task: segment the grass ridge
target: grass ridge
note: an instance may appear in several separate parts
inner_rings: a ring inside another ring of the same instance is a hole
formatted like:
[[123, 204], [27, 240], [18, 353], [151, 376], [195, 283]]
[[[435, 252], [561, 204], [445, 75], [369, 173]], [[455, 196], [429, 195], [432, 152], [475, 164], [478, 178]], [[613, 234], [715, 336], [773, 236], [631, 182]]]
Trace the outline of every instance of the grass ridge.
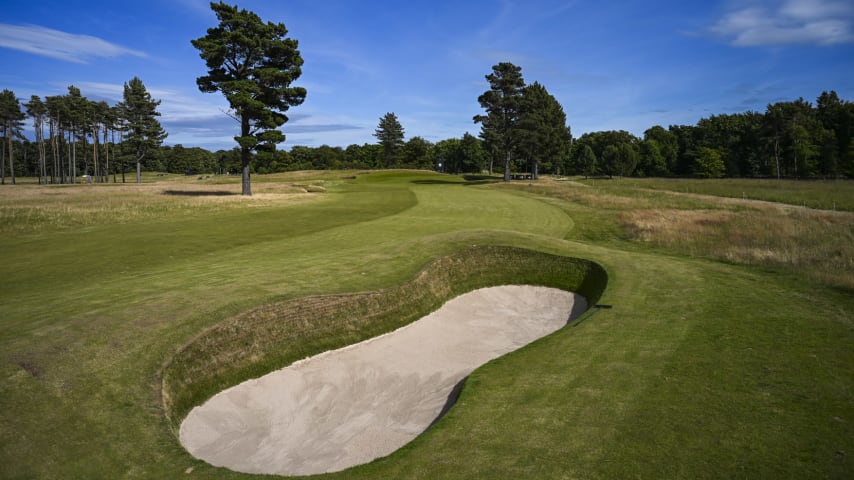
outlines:
[[393, 330], [409, 323], [438, 308], [449, 299], [474, 289], [505, 284], [528, 284], [565, 289], [583, 295], [591, 305], [599, 300], [607, 285], [607, 274], [600, 265], [588, 260], [505, 246], [477, 246], [432, 260], [408, 282], [395, 287], [373, 292], [302, 297], [255, 308], [221, 322], [202, 333], [178, 350], [161, 371], [161, 398], [164, 414], [174, 433], [191, 409], [220, 391], [246, 380], [257, 377], [309, 356], [355, 343]]

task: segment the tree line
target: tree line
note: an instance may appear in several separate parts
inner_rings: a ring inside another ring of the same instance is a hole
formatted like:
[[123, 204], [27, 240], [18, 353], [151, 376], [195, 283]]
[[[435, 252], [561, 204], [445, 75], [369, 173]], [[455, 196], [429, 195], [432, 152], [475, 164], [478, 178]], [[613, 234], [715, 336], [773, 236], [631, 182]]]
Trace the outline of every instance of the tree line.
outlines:
[[713, 115], [702, 119], [695, 125], [654, 126], [646, 130], [642, 139], [624, 131], [587, 132], [574, 142], [570, 158], [573, 172], [583, 175], [688, 176], [705, 178], [730, 177], [803, 178], [853, 178], [854, 172], [854, 103], [841, 99], [835, 91], [823, 91], [814, 105], [802, 98], [792, 101], [769, 104], [764, 113], [750, 111], [742, 113]]
[[[241, 125], [234, 149], [211, 152], [198, 147], [161, 146], [166, 134], [157, 120], [159, 102], [153, 99], [137, 76], [124, 85], [123, 100], [114, 106], [86, 99], [77, 87], [69, 86], [67, 95], [29, 98], [23, 105], [9, 89], [0, 93], [0, 179], [14, 183], [17, 175], [38, 177], [40, 183], [76, 183], [81, 176], [103, 183], [136, 166], [138, 183], [142, 169], [174, 173], [241, 173], [244, 195], [251, 195], [250, 174], [312, 169], [432, 168], [449, 173], [476, 173], [502, 170], [506, 181], [516, 172], [536, 178], [540, 173], [621, 176], [768, 177], [854, 177], [854, 104], [840, 98], [834, 91], [821, 93], [815, 105], [802, 99], [769, 104], [765, 112], [713, 115], [693, 125], [652, 126], [640, 138], [624, 130], [592, 132], [574, 140], [562, 106], [539, 81], [527, 85], [520, 67], [508, 62], [498, 63], [485, 78], [489, 87], [477, 100], [485, 112], [472, 118], [480, 127], [478, 138], [470, 134], [433, 143], [417, 135], [406, 141], [404, 128], [393, 111], [382, 116], [374, 133], [377, 144], [314, 147], [294, 146], [288, 152], [275, 149], [286, 138], [279, 129], [287, 120], [287, 110], [304, 102], [306, 89], [290, 85], [300, 76], [303, 62], [296, 40], [288, 37], [284, 23], [265, 22], [254, 13], [222, 2], [210, 4], [220, 24], [207, 30], [207, 35], [191, 41], [208, 68], [208, 74], [195, 79], [201, 92], [221, 92], [229, 103], [231, 116]], [[31, 117], [36, 138], [33, 142], [21, 135], [25, 117]]]
[[[510, 171], [553, 174], [623, 176], [814, 178], [854, 178], [854, 105], [831, 91], [822, 93], [814, 106], [802, 99], [769, 105], [765, 113], [751, 112], [715, 115], [702, 119], [695, 125], [652, 126], [640, 138], [626, 131], [593, 131], [573, 140], [566, 126], [562, 142], [555, 142], [549, 151], [549, 142], [538, 137], [561, 131], [553, 126], [561, 124], [560, 116], [547, 130], [535, 131], [527, 143], [517, 130], [518, 147], [511, 151]], [[12, 121], [4, 115], [2, 153], [5, 159], [18, 158], [15, 162], [4, 162], [3, 179], [19, 176], [38, 177], [46, 183], [70, 183], [77, 151], [78, 175], [91, 174], [96, 181], [105, 181], [107, 171], [118, 181], [136, 166], [135, 150], [127, 140], [127, 121], [118, 113], [120, 105], [109, 107], [112, 114], [96, 125], [66, 120], [55, 97], [47, 97], [54, 107], [52, 116], [32, 100], [25, 104], [35, 128], [35, 142], [13, 133], [12, 139], [5, 132], [20, 132], [23, 116]], [[346, 147], [323, 145], [318, 147], [298, 146], [254, 156], [250, 172], [263, 174], [298, 170], [407, 168], [440, 170], [449, 173], [487, 173], [507, 157], [490, 131], [478, 137], [466, 133], [461, 137], [431, 142], [418, 135], [405, 139], [404, 129], [394, 112], [381, 117], [375, 133], [377, 143], [352, 144]], [[242, 172], [241, 149], [212, 151], [179, 145], [150, 147], [139, 163], [144, 170], [185, 174]], [[62, 98], [67, 105], [82, 98], [73, 86]], [[4, 104], [15, 97], [6, 91], [1, 94]], [[40, 138], [39, 133], [52, 123], [53, 131]], [[546, 89], [538, 85], [539, 94]], [[97, 142], [92, 134], [99, 133]]]
[[[123, 100], [112, 107], [107, 102], [88, 100], [75, 85], [69, 86], [65, 95], [46, 96], [44, 100], [35, 94], [23, 105], [11, 90], [5, 89], [0, 93], [0, 122], [3, 141], [0, 147], [0, 180], [4, 185], [8, 177], [13, 185], [18, 175], [38, 177], [40, 184], [76, 183], [81, 178], [89, 178], [96, 182], [107, 182], [111, 172], [115, 179], [121, 171], [123, 182], [128, 163], [133, 162], [137, 169], [137, 182], [147, 152], [159, 148], [166, 135], [156, 118], [159, 114], [156, 109], [160, 102], [153, 100], [141, 80], [136, 76], [124, 85]], [[28, 116], [32, 119], [35, 141], [31, 141], [23, 136], [24, 119]]]

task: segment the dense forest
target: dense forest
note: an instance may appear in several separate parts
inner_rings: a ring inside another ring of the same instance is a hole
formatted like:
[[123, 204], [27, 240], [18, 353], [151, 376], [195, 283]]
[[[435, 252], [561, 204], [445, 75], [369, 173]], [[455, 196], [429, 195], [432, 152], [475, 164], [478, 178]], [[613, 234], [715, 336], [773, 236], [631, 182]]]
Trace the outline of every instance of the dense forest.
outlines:
[[587, 175], [598, 174], [648, 176], [690, 176], [706, 178], [726, 177], [823, 178], [854, 177], [854, 103], [840, 99], [835, 91], [821, 93], [814, 105], [802, 98], [793, 101], [770, 104], [764, 113], [754, 112], [714, 115], [700, 120], [694, 126], [672, 125], [667, 128], [654, 126], [646, 130], [642, 139], [624, 131], [595, 132], [583, 135], [573, 143], [570, 163], [575, 173]]
[[[380, 119], [376, 143], [316, 147], [294, 146], [287, 150], [255, 153], [251, 169], [258, 174], [309, 169], [361, 169], [402, 168], [435, 169], [450, 173], [492, 172], [508, 155], [512, 171], [567, 175], [719, 177], [853, 178], [854, 170], [854, 104], [831, 92], [822, 92], [814, 104], [802, 98], [768, 105], [765, 111], [714, 115], [700, 119], [696, 125], [651, 126], [641, 138], [625, 131], [591, 132], [573, 140], [567, 127], [549, 149], [537, 151], [535, 147], [546, 144], [543, 136], [532, 136], [543, 115], [526, 117], [531, 126], [521, 121], [518, 129], [530, 132], [513, 146], [499, 151], [485, 123], [480, 138], [467, 134], [433, 143], [417, 135], [404, 140], [402, 127], [391, 113]], [[127, 114], [128, 100], [113, 106], [88, 100], [75, 86], [69, 86], [67, 95], [22, 101], [7, 89], [0, 94], [1, 182], [13, 184], [15, 177], [37, 177], [42, 183], [105, 182], [123, 182], [138, 165], [142, 170], [186, 174], [226, 174], [239, 172], [241, 167], [240, 148], [213, 152], [197, 147], [161, 144], [160, 140], [141, 145], [129, 141], [133, 134]], [[519, 104], [524, 115], [524, 105], [540, 105], [538, 112], [550, 111], [557, 121], [566, 122], [563, 112], [541, 84], [519, 87], [520, 102], [529, 94], [531, 100]], [[36, 138], [22, 135], [27, 119]], [[385, 140], [389, 127], [394, 132], [392, 149]], [[166, 132], [154, 136], [162, 141]], [[147, 98], [151, 106], [159, 103]]]

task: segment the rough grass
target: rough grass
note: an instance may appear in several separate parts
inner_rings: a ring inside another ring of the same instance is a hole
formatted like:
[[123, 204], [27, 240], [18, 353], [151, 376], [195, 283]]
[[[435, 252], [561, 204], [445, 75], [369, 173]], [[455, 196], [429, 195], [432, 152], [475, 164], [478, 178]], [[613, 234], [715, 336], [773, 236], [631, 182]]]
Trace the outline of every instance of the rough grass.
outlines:
[[136, 185], [104, 184], [77, 186], [64, 185], [48, 186], [24, 185], [0, 189], [0, 233], [12, 235], [34, 233], [50, 229], [67, 230], [108, 223], [131, 223], [162, 219], [178, 219], [201, 215], [215, 215], [230, 209], [246, 207], [276, 207], [316, 198], [309, 194], [323, 192], [322, 184], [304, 185], [291, 183], [279, 184], [264, 184], [256, 188], [257, 194], [249, 198], [240, 196], [240, 185], [232, 183], [224, 185], [160, 183]]
[[[257, 205], [230, 198], [214, 209], [200, 206], [189, 215], [176, 211], [125, 222], [120, 214], [83, 227], [61, 218], [62, 229], [43, 224], [20, 234], [0, 234], [0, 455], [0, 478], [139, 479], [162, 478], [238, 479], [256, 478], [204, 464], [183, 451], [163, 410], [162, 383], [165, 364], [202, 338], [227, 352], [229, 337], [211, 333], [230, 325], [248, 325], [251, 314], [272, 329], [287, 305], [348, 299], [353, 292], [390, 292], [415, 280], [430, 262], [497, 245], [557, 256], [588, 259], [606, 269], [609, 283], [600, 301], [614, 307], [586, 315], [582, 321], [475, 370], [450, 413], [412, 443], [388, 457], [325, 478], [851, 478], [854, 474], [854, 299], [849, 290], [828, 288], [794, 267], [738, 264], [630, 238], [620, 217], [635, 210], [692, 211], [729, 223], [756, 210], [749, 202], [618, 186], [584, 188], [583, 202], [574, 199], [569, 182], [477, 186], [464, 178], [420, 172], [332, 172], [300, 177], [253, 177], [253, 187], [278, 189], [320, 184], [326, 192], [310, 194], [311, 200]], [[157, 187], [190, 191], [198, 179], [151, 179]], [[317, 341], [342, 342], [368, 333], [353, 333], [345, 328]], [[188, 389], [175, 383], [175, 396], [204, 391], [190, 376]], [[74, 186], [66, 202], [91, 195], [89, 186]], [[188, 195], [169, 195], [167, 204], [201, 200]], [[238, 179], [218, 179], [226, 189]], [[140, 200], [140, 206], [160, 200], [155, 196]]]
[[790, 209], [786, 210], [760, 208], [738, 212], [723, 210], [631, 210], [620, 215], [620, 221], [629, 237], [675, 251], [690, 255], [710, 257], [738, 264], [780, 267], [786, 270], [802, 273], [817, 281], [845, 288], [854, 291], [854, 215], [802, 209]]
[[[808, 277], [814, 281], [854, 291], [854, 212], [820, 210], [747, 199], [680, 193], [679, 189], [696, 191], [703, 186], [708, 193], [732, 188], [730, 181], [723, 181], [721, 188], [713, 181], [688, 180], [686, 185], [670, 180], [633, 180], [595, 181], [591, 189], [563, 182], [544, 181], [536, 184], [504, 186], [590, 207], [602, 219], [589, 222], [612, 225], [611, 237], [635, 240], [676, 253], [716, 259], [738, 264], [759, 266]], [[773, 188], [778, 197], [793, 199], [811, 195], [806, 187], [820, 191], [832, 185], [836, 196], [850, 190], [851, 184], [843, 182], [786, 182]], [[671, 191], [654, 191], [649, 189], [651, 184], [659, 188], [670, 185]], [[753, 183], [732, 181], [747, 189]], [[785, 190], [787, 186], [794, 187], [794, 191]], [[614, 213], [603, 214], [603, 209]]]
[[[707, 195], [742, 199], [761, 200], [816, 209], [854, 212], [854, 182], [847, 180], [787, 180], [765, 179], [723, 179], [717, 180], [648, 178], [650, 179], [621, 179], [611, 184], [621, 184], [617, 188], [631, 187], [683, 193]], [[606, 187], [608, 182], [598, 181], [598, 185]]]

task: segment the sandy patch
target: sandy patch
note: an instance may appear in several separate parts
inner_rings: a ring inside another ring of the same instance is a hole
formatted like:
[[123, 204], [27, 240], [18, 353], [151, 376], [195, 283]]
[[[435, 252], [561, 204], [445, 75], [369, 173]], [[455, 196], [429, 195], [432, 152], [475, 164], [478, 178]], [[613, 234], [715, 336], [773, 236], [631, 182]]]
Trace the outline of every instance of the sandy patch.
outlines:
[[558, 289], [528, 286], [502, 286], [477, 290], [452, 299], [435, 312], [399, 330], [338, 350], [319, 355], [223, 391], [190, 412], [180, 428], [180, 441], [191, 454], [212, 464], [243, 472], [291, 475], [303, 475], [339, 471], [392, 453], [419, 435], [440, 415], [456, 385], [478, 366], [557, 330], [586, 309], [586, 301], [580, 296]]

